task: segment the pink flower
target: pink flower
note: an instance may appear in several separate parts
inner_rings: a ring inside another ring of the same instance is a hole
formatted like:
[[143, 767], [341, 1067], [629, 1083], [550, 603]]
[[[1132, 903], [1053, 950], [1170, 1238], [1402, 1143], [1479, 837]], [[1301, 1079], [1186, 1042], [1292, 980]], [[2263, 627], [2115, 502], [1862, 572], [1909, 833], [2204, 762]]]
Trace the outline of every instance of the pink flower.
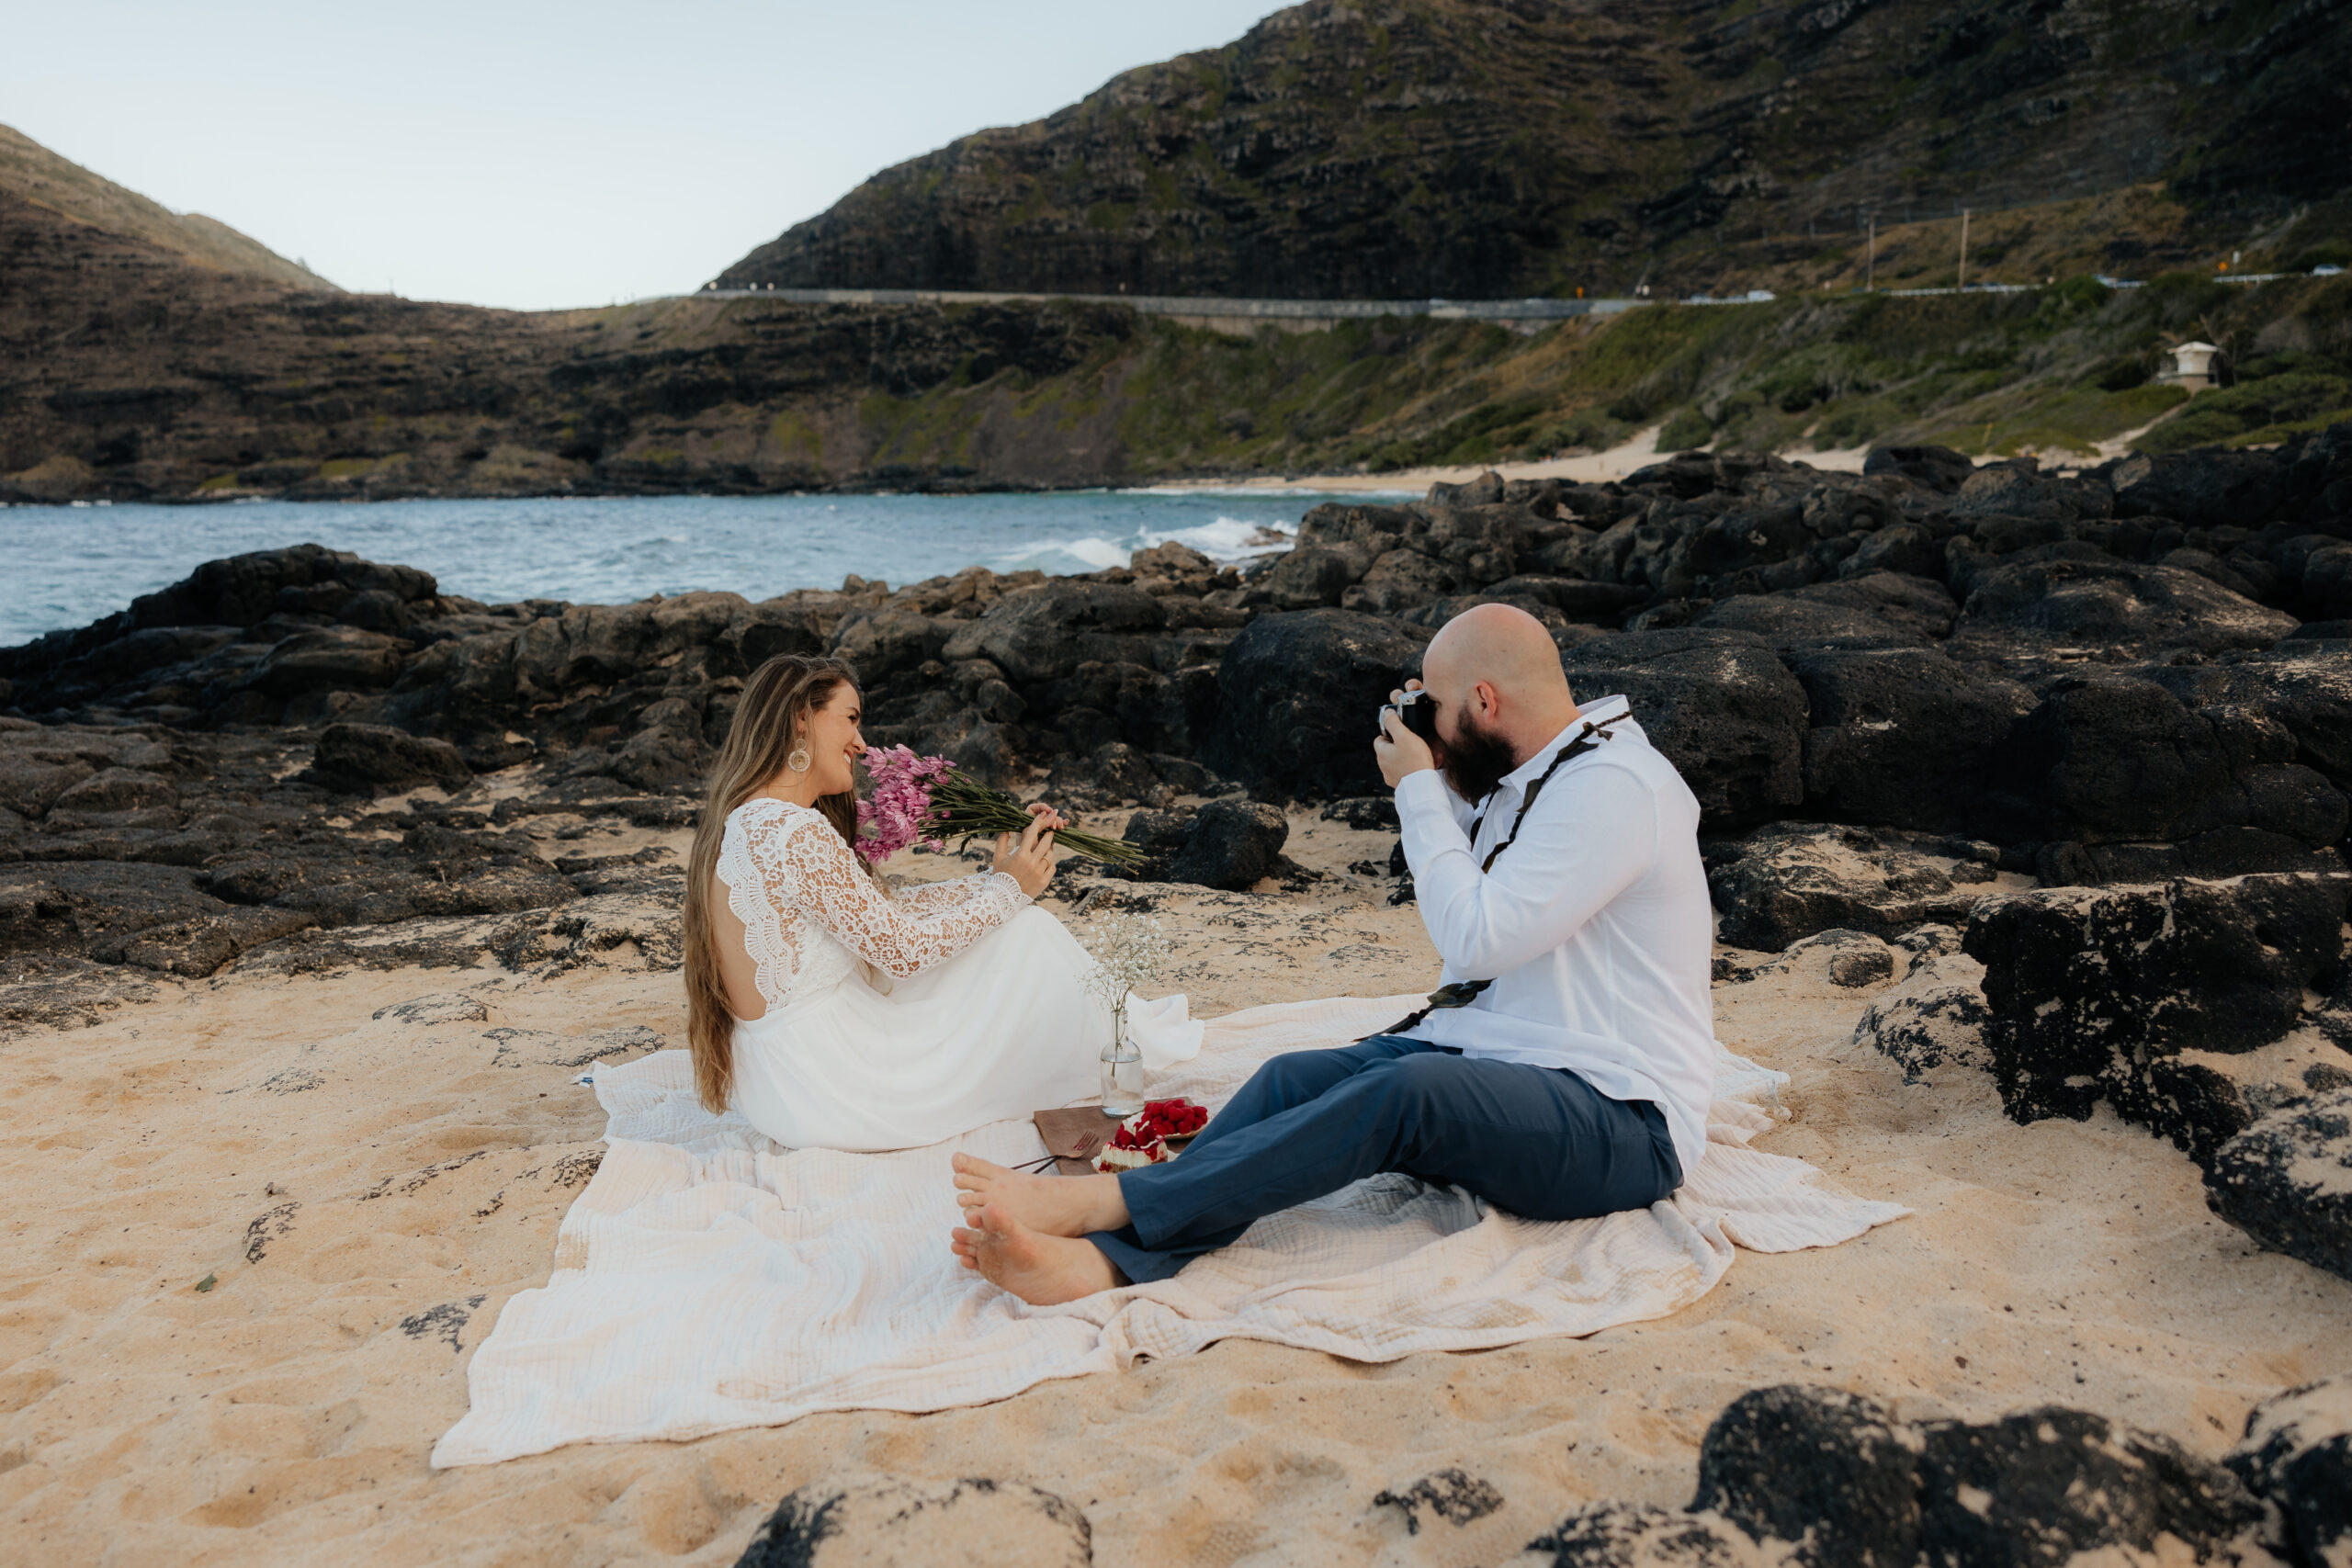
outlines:
[[927, 782], [955, 766], [944, 757], [919, 757], [904, 745], [869, 750], [863, 760], [873, 786], [869, 795], [858, 803], [858, 834], [854, 850], [869, 863], [878, 863], [908, 846], [935, 849], [944, 847], [933, 829], [931, 785]]

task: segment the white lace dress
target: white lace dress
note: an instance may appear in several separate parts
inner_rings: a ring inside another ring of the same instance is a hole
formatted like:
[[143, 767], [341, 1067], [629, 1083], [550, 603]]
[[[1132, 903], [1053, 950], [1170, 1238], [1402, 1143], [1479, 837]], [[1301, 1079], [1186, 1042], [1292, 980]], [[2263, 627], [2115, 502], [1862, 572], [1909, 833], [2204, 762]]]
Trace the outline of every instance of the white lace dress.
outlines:
[[[717, 867], [730, 908], [742, 923], [764, 1015], [734, 1022], [735, 1106], [760, 1130], [783, 1145], [865, 1151], [929, 1145], [996, 1121], [1098, 1097], [1100, 1051], [1109, 1037], [1109, 1010], [1081, 987], [1087, 955], [1059, 920], [1031, 904], [1012, 877], [991, 872], [885, 895], [826, 818], [813, 809], [761, 797], [729, 815]], [[1129, 1002], [1130, 1032], [1150, 1069], [1188, 1059], [1198, 1051], [1202, 1032], [1181, 997]], [[861, 958], [884, 983], [869, 982]]]

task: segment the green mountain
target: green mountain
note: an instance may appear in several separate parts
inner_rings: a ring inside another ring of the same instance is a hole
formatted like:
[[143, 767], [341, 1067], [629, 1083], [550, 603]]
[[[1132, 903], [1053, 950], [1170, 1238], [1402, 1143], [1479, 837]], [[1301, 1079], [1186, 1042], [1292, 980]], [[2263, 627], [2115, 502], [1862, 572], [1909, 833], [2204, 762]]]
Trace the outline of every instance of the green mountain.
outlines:
[[[2352, 173], [2352, 0], [1316, 0], [1270, 16], [1234, 44], [1127, 72], [1080, 102], [1031, 125], [981, 131], [883, 173], [720, 274], [720, 285], [881, 287], [1302, 298], [1497, 298], [1627, 290], [1642, 280], [1679, 292], [1845, 244], [1874, 213], [1882, 225], [2097, 196], [2163, 181], [2189, 220], [2168, 235], [2116, 234], [2108, 264], [2135, 273], [2233, 248], [2301, 214], [2301, 241], [2341, 237]], [[2090, 231], [2074, 248], [2101, 255], [2103, 236]]]
[[0, 192], [92, 229], [136, 240], [210, 269], [316, 289], [334, 289], [335, 286], [222, 222], [200, 214], [178, 214], [58, 155], [11, 128], [0, 124]]

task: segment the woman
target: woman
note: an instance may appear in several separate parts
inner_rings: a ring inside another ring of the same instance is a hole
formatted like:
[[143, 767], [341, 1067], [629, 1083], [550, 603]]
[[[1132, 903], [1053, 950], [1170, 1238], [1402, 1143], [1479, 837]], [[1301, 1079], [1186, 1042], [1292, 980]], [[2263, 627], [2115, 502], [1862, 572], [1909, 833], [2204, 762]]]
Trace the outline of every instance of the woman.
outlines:
[[[784, 655], [763, 663], [745, 684], [691, 852], [685, 908], [689, 1032], [699, 1098], [714, 1114], [733, 1106], [771, 1139], [789, 1147], [877, 1150], [933, 1145], [991, 1122], [1093, 1098], [1099, 1089], [1099, 1055], [1111, 1029], [1108, 1007], [1083, 990], [1087, 956], [1054, 916], [1031, 905], [1051, 877], [1053, 832], [1065, 819], [1040, 804], [1020, 839], [1001, 835], [989, 872], [894, 893], [854, 852], [862, 701], [849, 667], [836, 660]], [[1201, 1040], [1182, 997], [1129, 1004], [1130, 1031], [1149, 1067], [1190, 1058]]]

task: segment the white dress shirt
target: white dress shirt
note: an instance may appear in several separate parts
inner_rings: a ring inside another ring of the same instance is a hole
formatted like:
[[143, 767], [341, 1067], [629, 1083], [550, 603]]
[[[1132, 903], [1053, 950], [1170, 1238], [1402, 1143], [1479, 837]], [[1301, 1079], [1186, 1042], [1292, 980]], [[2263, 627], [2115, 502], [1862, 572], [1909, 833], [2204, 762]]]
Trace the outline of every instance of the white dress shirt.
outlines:
[[[1505, 778], [1487, 802], [1475, 843], [1467, 835], [1474, 812], [1432, 769], [1408, 774], [1396, 788], [1402, 840], [1423, 922], [1444, 962], [1443, 981], [1494, 980], [1466, 1007], [1435, 1011], [1407, 1034], [1482, 1058], [1569, 1069], [1609, 1098], [1659, 1105], [1687, 1179], [1703, 1156], [1716, 1054], [1711, 1002], [1713, 911], [1695, 834], [1701, 807], [1673, 765], [1648, 742], [1620, 695], [1586, 705], [1578, 720]], [[1486, 854], [1508, 837], [1526, 790], [1589, 721], [1619, 720], [1553, 776], [1490, 873], [1479, 870]]]

